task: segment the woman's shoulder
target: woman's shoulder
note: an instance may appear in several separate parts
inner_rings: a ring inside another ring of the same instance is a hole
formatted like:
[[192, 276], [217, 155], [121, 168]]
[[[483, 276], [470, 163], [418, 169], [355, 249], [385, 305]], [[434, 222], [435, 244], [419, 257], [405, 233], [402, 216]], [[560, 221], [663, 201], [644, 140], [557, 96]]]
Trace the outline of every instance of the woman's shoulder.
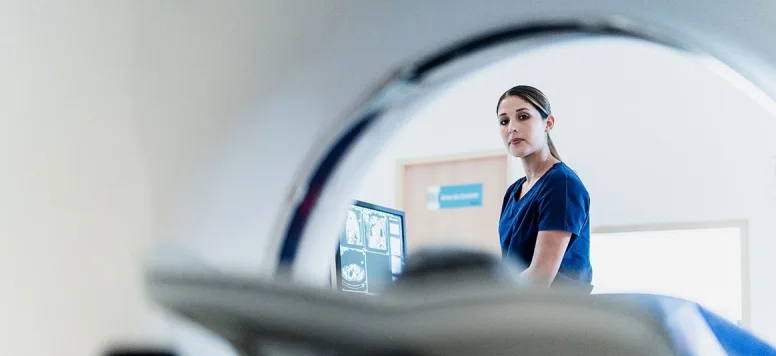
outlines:
[[563, 162], [558, 162], [555, 167], [546, 173], [545, 186], [551, 186], [562, 185], [566, 189], [580, 191], [586, 193], [588, 192], [582, 180], [576, 172]]

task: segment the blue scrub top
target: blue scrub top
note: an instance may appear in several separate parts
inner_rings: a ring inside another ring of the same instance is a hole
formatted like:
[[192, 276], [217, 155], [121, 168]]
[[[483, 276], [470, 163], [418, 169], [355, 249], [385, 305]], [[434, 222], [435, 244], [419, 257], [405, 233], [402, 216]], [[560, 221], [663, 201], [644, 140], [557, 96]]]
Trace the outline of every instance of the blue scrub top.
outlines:
[[564, 163], [560, 162], [554, 165], [539, 179], [523, 198], [519, 198], [522, 185], [527, 178], [521, 178], [508, 188], [504, 197], [499, 225], [499, 232], [503, 258], [514, 259], [526, 267], [531, 263], [539, 231], [558, 230], [570, 232], [572, 235], [561, 264], [555, 283], [569, 279], [589, 285], [592, 280], [592, 269], [589, 256], [590, 242], [590, 222], [589, 218], [590, 202], [589, 194], [577, 174]]

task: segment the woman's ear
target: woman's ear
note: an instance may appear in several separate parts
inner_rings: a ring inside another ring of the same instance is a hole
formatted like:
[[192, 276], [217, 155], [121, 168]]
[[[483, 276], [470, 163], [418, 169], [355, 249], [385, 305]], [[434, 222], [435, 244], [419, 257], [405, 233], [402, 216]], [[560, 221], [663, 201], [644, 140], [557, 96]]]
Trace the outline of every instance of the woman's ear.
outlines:
[[545, 121], [545, 125], [546, 125], [545, 131], [548, 132], [553, 129], [555, 120], [553, 115], [549, 115]]

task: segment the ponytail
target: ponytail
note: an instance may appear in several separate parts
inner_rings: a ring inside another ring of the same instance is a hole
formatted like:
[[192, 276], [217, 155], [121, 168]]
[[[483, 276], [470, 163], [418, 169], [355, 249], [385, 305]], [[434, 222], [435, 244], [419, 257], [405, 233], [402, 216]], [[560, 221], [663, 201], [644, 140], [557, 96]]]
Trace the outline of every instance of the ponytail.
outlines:
[[550, 152], [553, 157], [559, 161], [563, 161], [562, 160], [551, 138], [547, 132], [547, 141], [549, 149]]

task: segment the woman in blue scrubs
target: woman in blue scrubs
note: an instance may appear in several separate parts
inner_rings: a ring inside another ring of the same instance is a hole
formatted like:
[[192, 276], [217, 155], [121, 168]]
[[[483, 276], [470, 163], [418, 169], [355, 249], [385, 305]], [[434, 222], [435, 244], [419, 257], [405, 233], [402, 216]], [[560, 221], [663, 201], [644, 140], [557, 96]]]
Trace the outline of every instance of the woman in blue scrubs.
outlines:
[[526, 176], [518, 180], [508, 188], [504, 197], [499, 225], [499, 231], [503, 258], [517, 261], [526, 267], [521, 276], [533, 285], [546, 287], [564, 285], [583, 287], [589, 292], [592, 278], [592, 270], [589, 258], [590, 219], [589, 221], [590, 197], [582, 181], [573, 170], [563, 163], [549, 135], [555, 122], [548, 99], [540, 90], [529, 86], [517, 86], [505, 92], [498, 100], [497, 113], [501, 136], [508, 152], [522, 161]]

